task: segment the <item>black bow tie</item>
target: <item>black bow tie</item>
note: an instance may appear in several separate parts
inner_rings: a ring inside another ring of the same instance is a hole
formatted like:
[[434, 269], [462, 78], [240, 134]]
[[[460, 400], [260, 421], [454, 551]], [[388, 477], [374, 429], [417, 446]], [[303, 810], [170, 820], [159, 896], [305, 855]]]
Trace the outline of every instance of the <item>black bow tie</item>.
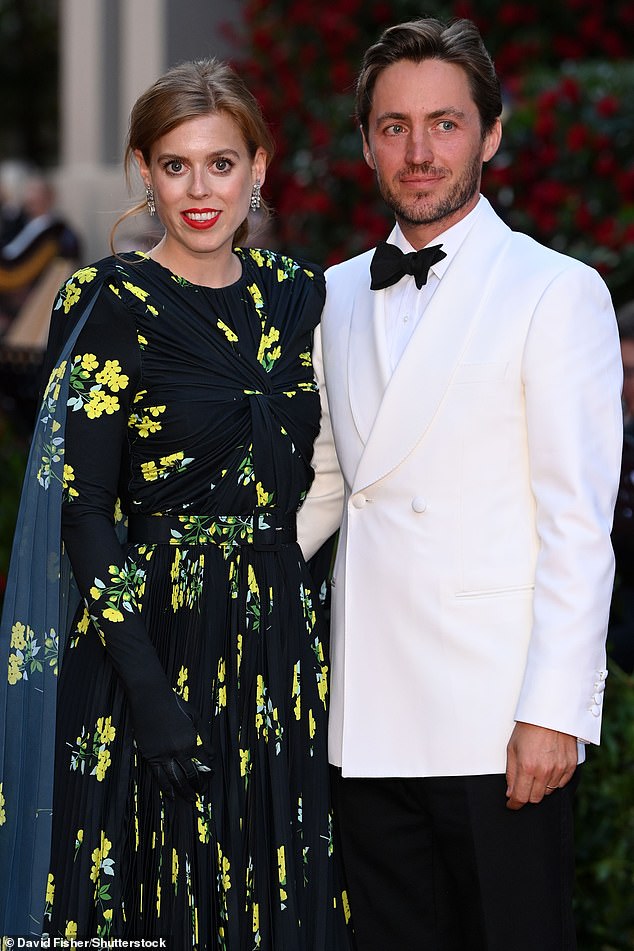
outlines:
[[440, 245], [424, 248], [415, 252], [404, 253], [396, 246], [382, 241], [376, 248], [370, 267], [371, 281], [371, 290], [383, 289], [396, 283], [402, 277], [407, 274], [414, 276], [417, 288], [420, 289], [427, 281], [429, 268], [447, 256]]

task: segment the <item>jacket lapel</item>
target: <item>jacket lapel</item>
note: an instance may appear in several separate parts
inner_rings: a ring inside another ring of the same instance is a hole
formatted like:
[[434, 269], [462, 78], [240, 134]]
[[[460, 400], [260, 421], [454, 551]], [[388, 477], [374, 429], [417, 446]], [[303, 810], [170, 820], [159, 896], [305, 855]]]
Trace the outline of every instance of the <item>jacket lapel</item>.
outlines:
[[348, 372], [350, 405], [356, 427], [362, 441], [366, 442], [371, 432], [390, 377], [384, 319], [385, 295], [371, 291], [369, 275], [366, 267], [362, 281], [355, 295], [351, 319], [348, 352]]
[[[376, 407], [378, 383], [369, 389], [375, 413], [374, 421], [361, 457], [352, 489], [357, 491], [381, 479], [409, 455], [423, 437], [439, 407], [477, 322], [478, 315], [487, 298], [489, 287], [495, 279], [495, 268], [511, 233], [487, 203], [451, 262], [389, 382], [385, 383], [386, 364], [380, 361], [375, 332], [373, 336], [374, 368], [379, 366], [384, 389], [382, 402]], [[354, 366], [361, 366], [361, 351], [358, 364], [351, 349], [349, 368], [352, 394], [354, 380], [355, 404], [367, 399], [368, 373], [355, 375]], [[369, 292], [382, 300], [374, 305], [375, 322], [383, 306], [384, 291]], [[370, 347], [366, 342], [365, 358]], [[383, 349], [383, 361], [387, 358]]]

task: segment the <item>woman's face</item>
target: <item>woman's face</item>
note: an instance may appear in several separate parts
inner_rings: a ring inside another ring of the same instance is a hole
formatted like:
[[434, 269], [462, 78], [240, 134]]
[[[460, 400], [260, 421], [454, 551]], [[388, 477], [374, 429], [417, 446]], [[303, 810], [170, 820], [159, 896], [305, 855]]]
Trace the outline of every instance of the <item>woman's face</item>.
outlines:
[[194, 258], [201, 264], [205, 258], [222, 263], [232, 252], [234, 234], [248, 214], [253, 183], [258, 179], [263, 183], [266, 171], [266, 153], [260, 147], [254, 157], [250, 156], [239, 127], [227, 113], [217, 112], [186, 120], [153, 144], [149, 163], [145, 162], [139, 150], [134, 152], [145, 184], [152, 186], [157, 213], [167, 231], [162, 246], [163, 259], [173, 271], [179, 272], [179, 262], [186, 264]]

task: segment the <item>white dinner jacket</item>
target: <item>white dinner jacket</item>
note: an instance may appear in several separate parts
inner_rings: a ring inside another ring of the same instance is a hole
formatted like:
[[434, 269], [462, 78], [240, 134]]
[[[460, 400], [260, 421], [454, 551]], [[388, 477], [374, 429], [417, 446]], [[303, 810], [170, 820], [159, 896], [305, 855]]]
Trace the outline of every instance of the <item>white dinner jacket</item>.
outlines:
[[[619, 476], [621, 445], [621, 360], [614, 312], [606, 286], [594, 270], [510, 230], [482, 198], [473, 225], [448, 267], [396, 369], [390, 373], [384, 326], [385, 292], [369, 290], [370, 251], [329, 270], [321, 333], [327, 392], [338, 458], [345, 482], [345, 508], [333, 583], [329, 757], [348, 776], [414, 776], [501, 773], [506, 769], [506, 747], [516, 719], [571, 733], [586, 742], [598, 742], [606, 668], [605, 641], [614, 567], [610, 530]], [[300, 540], [308, 555], [314, 546], [308, 526], [318, 524], [319, 499], [309, 496], [300, 515]]]

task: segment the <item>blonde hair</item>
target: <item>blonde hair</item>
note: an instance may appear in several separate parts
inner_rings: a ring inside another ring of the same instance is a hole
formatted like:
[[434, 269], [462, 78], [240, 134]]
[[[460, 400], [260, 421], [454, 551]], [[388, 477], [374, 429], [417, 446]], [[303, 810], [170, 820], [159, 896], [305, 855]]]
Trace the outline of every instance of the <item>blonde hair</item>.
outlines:
[[[244, 82], [228, 64], [213, 58], [184, 62], [172, 68], [157, 80], [138, 99], [131, 110], [128, 135], [124, 157], [124, 166], [127, 182], [130, 187], [135, 151], [139, 150], [148, 165], [153, 144], [186, 120], [219, 112], [228, 115], [238, 126], [250, 156], [254, 158], [258, 149], [264, 149], [269, 164], [275, 150], [275, 144], [257, 101]], [[110, 244], [114, 254], [114, 236], [120, 224], [129, 217], [143, 212], [147, 205], [142, 200], [118, 218], [111, 231]], [[235, 244], [243, 242], [249, 233], [248, 217], [239, 226], [234, 237]], [[266, 217], [271, 212], [263, 201], [262, 209]]]

